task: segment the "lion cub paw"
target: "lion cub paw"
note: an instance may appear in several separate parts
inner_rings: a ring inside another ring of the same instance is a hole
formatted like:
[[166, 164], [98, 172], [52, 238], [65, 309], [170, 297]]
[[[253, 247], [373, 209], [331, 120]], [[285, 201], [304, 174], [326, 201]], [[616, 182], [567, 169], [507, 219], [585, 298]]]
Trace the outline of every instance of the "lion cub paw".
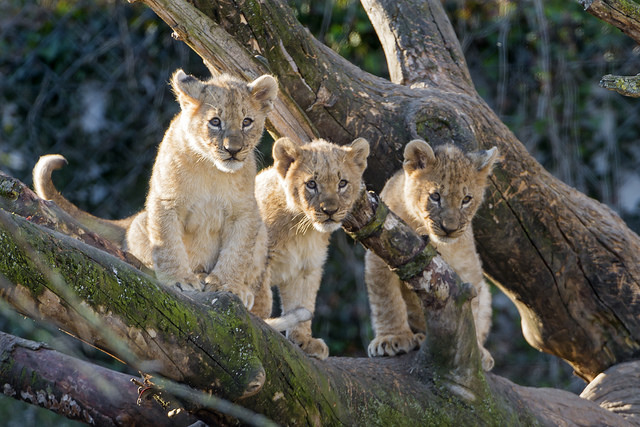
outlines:
[[232, 284], [230, 283], [222, 284], [219, 278], [212, 273], [207, 276], [204, 280], [206, 291], [223, 291], [230, 292], [239, 297], [244, 306], [249, 310], [252, 310], [255, 300], [254, 294], [246, 285], [240, 284]]
[[175, 282], [174, 286], [183, 292], [188, 291], [203, 291], [205, 286], [202, 280], [200, 280], [196, 275], [191, 277], [187, 277], [182, 279]]
[[314, 338], [310, 336], [303, 334], [293, 332], [289, 335], [289, 339], [296, 344], [308, 355], [316, 358], [320, 360], [325, 360], [329, 354], [329, 350], [327, 345], [322, 339], [318, 338]]
[[369, 357], [384, 356], [394, 356], [401, 353], [406, 353], [418, 347], [426, 337], [423, 333], [415, 333], [409, 332], [397, 334], [388, 334], [378, 336], [372, 340], [368, 347], [368, 353]]

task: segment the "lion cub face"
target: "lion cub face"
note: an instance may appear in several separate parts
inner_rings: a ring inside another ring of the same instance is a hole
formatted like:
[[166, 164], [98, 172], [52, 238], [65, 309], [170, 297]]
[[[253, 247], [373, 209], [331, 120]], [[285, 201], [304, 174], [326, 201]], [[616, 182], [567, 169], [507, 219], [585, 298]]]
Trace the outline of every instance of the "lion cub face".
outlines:
[[186, 74], [181, 70], [177, 70], [172, 77], [172, 85], [182, 109], [181, 120], [187, 135], [187, 143], [189, 148], [204, 158], [213, 162], [219, 170], [226, 172], [234, 172], [241, 168], [244, 161], [260, 140], [266, 116], [270, 110], [277, 95], [277, 83], [273, 77], [265, 75], [248, 84], [232, 77], [225, 75], [214, 77], [204, 82]]
[[413, 140], [405, 147], [403, 168], [405, 173], [405, 195], [407, 204], [413, 215], [421, 220], [425, 230], [435, 242], [449, 242], [454, 240], [465, 232], [482, 201], [490, 172], [498, 154], [497, 148], [494, 147], [487, 151], [464, 153], [451, 143], [439, 146], [434, 150], [423, 140]]
[[304, 216], [299, 225], [303, 230], [311, 224], [319, 232], [332, 232], [339, 228], [343, 220], [350, 210], [360, 191], [362, 174], [366, 168], [369, 151], [369, 143], [361, 137], [346, 146], [341, 146], [319, 139], [300, 146], [287, 138], [281, 138], [275, 142], [273, 149], [274, 165], [282, 181], [285, 190], [288, 209], [295, 211], [302, 211]]

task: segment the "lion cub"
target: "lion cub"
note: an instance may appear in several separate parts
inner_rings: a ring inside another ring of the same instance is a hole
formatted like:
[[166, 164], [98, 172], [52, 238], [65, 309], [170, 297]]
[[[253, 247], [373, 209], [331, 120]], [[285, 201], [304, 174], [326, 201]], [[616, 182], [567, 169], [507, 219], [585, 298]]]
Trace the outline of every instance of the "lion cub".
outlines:
[[148, 266], [154, 269], [159, 280], [184, 290], [226, 290], [238, 295], [246, 307], [262, 317], [269, 316], [271, 309], [271, 291], [268, 285], [266, 228], [260, 217], [254, 194], [255, 178], [257, 171], [254, 150], [262, 136], [265, 119], [277, 95], [277, 83], [273, 77], [265, 75], [248, 84], [230, 76], [218, 76], [203, 82], [178, 70], [172, 75], [171, 84], [182, 109], [171, 123], [159, 147], [150, 182], [144, 210], [126, 220], [110, 221], [94, 217], [71, 204], [55, 188], [51, 180], [51, 172], [66, 163], [62, 156], [43, 156], [34, 169], [34, 184], [38, 196], [54, 201], [90, 228], [121, 245]]
[[[362, 175], [367, 165], [370, 144], [360, 137], [347, 146], [341, 146], [319, 139], [301, 146], [286, 138], [280, 138], [273, 146], [274, 165], [258, 174], [256, 181], [256, 196], [262, 217], [268, 228], [271, 274], [272, 285], [278, 285], [284, 314], [299, 306], [314, 312], [316, 297], [320, 284], [331, 232], [337, 230], [363, 188]], [[322, 339], [311, 337], [311, 321], [309, 320], [287, 330], [287, 337], [308, 354], [323, 360], [328, 356], [328, 348]]]
[[[483, 199], [488, 177], [498, 154], [497, 148], [465, 154], [451, 143], [439, 146], [434, 150], [423, 140], [413, 140], [405, 147], [403, 169], [390, 178], [380, 195], [387, 205], [416, 231], [428, 234], [432, 244], [463, 281], [471, 283], [479, 295], [471, 301], [478, 342], [482, 355], [483, 370], [490, 370], [495, 362], [484, 346], [491, 325], [491, 297], [488, 285], [484, 280], [480, 260], [475, 247], [471, 221]], [[380, 258], [368, 251], [365, 258], [365, 280], [367, 285], [372, 313], [372, 319], [376, 337], [369, 345], [368, 352], [370, 356], [394, 355], [401, 352], [407, 352], [418, 346], [424, 338], [425, 322], [420, 302], [415, 294], [387, 266]]]

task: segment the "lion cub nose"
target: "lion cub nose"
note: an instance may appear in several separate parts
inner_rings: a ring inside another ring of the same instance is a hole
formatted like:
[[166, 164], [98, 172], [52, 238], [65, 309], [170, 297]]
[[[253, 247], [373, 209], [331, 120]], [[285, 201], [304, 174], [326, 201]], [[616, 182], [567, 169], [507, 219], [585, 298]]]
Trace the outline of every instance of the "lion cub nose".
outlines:
[[242, 146], [233, 145], [229, 144], [231, 145], [225, 145], [224, 148], [231, 156], [235, 156], [239, 151], [241, 151]]
[[450, 223], [443, 221], [440, 223], [440, 227], [444, 233], [448, 235], [453, 233], [458, 230], [459, 227], [455, 224]]
[[329, 216], [331, 216], [337, 212], [338, 210], [339, 209], [335, 206], [331, 205], [326, 205], [322, 204], [321, 207], [322, 212]]

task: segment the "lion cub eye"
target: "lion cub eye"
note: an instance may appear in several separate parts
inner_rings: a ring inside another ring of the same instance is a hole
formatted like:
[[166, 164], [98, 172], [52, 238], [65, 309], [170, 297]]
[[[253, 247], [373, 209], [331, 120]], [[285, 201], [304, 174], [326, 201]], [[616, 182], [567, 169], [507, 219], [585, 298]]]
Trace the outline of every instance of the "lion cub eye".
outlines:
[[343, 179], [339, 181], [338, 186], [339, 188], [343, 188], [347, 186], [348, 182], [348, 181]]
[[315, 190], [317, 188], [317, 184], [314, 180], [310, 180], [306, 182], [306, 187], [311, 190]]
[[244, 118], [242, 122], [242, 127], [245, 128], [249, 127], [253, 122], [253, 119], [246, 117], [248, 118]]
[[464, 205], [469, 204], [472, 199], [472, 197], [467, 195], [467, 196], [464, 197], [462, 201], [462, 205]]
[[215, 130], [219, 130], [221, 127], [221, 122], [220, 118], [216, 117], [214, 117], [208, 122], [209, 126]]
[[441, 198], [440, 194], [437, 192], [433, 192], [435, 193], [431, 193], [429, 197], [430, 197], [431, 200], [435, 202], [439, 202]]

